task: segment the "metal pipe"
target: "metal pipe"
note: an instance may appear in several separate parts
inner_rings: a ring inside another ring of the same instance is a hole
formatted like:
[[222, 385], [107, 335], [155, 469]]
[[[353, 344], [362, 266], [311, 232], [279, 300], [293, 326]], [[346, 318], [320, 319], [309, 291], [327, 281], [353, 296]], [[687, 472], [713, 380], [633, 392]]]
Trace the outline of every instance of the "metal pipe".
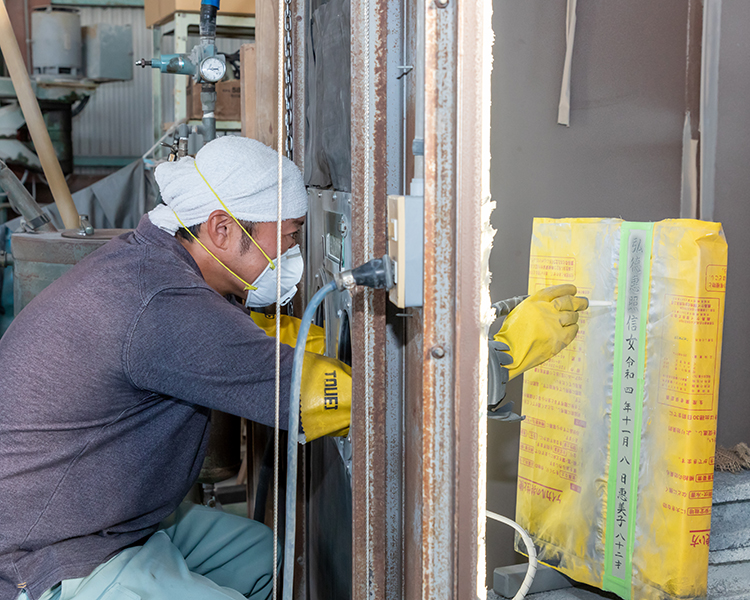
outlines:
[[51, 223], [47, 214], [43, 212], [37, 203], [17, 178], [10, 168], [0, 159], [0, 185], [7, 194], [8, 199], [13, 209], [23, 216], [30, 228], [35, 231], [52, 232], [57, 231], [57, 228]]
[[186, 119], [183, 118], [173, 124], [156, 142], [140, 159], [144, 160], [157, 150], [161, 145], [163, 141], [182, 125], [186, 123]]
[[52, 194], [66, 228], [78, 228], [79, 217], [42, 116], [40, 108], [32, 88], [23, 58], [9, 18], [4, 1], [0, 6], [0, 49], [3, 55], [20, 105]]
[[[216, 16], [219, 6], [219, 0], [205, 0], [201, 4], [200, 22], [199, 26], [200, 42], [206, 57], [215, 55]], [[204, 82], [202, 86], [201, 95], [203, 134], [204, 144], [216, 138], [216, 127], [215, 110], [216, 98], [215, 83]]]
[[202, 83], [201, 102], [203, 113], [202, 121], [203, 127], [203, 136], [204, 144], [216, 138], [216, 121], [214, 112], [216, 100], [215, 84]]
[[11, 266], [15, 264], [13, 255], [9, 252], [4, 251], [0, 251], [0, 268], [3, 268]]
[[28, 0], [24, 0], [23, 4], [24, 18], [24, 30], [26, 53], [27, 71], [30, 75], [33, 69], [32, 64], [31, 41], [29, 9], [29, 5]]
[[215, 6], [214, 4], [203, 2], [201, 6], [199, 29], [201, 41], [201, 45], [212, 45], [215, 43], [216, 27], [216, 16], [218, 8], [218, 1]]

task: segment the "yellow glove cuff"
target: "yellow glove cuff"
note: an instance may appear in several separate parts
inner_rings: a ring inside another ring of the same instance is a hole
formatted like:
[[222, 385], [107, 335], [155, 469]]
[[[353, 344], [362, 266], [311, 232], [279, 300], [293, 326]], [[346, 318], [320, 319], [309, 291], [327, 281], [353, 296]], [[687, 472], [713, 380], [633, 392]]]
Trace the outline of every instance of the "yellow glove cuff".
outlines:
[[326, 435], [346, 436], [349, 430], [351, 415], [351, 367], [335, 359], [306, 352], [303, 365], [301, 388], [301, 416], [302, 426], [307, 442]]
[[[296, 347], [296, 341], [300, 326], [300, 319], [287, 315], [281, 315], [280, 338], [281, 342], [292, 347]], [[322, 355], [325, 353], [326, 341], [325, 330], [317, 325], [311, 324], [306, 343], [306, 351]], [[268, 315], [254, 311], [250, 313], [253, 320], [269, 337], [275, 337], [276, 333], [276, 323], [275, 314]]]

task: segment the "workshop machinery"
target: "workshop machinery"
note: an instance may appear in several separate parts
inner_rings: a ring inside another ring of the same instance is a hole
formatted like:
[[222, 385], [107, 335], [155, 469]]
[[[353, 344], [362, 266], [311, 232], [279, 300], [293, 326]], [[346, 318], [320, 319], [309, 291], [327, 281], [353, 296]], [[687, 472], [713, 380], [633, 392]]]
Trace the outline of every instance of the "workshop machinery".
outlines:
[[[32, 89], [39, 104], [63, 173], [70, 174], [73, 170], [72, 119], [83, 110], [98, 87], [105, 83], [132, 79], [132, 31], [129, 25], [100, 24], [82, 27], [79, 11], [72, 7], [49, 6], [32, 10], [28, 35], [29, 49], [33, 48], [33, 62], [30, 66]], [[0, 77], [0, 159], [30, 169], [34, 172], [41, 172], [41, 164], [32, 144], [25, 140], [24, 127], [26, 121], [17, 100], [17, 95], [11, 77]]]

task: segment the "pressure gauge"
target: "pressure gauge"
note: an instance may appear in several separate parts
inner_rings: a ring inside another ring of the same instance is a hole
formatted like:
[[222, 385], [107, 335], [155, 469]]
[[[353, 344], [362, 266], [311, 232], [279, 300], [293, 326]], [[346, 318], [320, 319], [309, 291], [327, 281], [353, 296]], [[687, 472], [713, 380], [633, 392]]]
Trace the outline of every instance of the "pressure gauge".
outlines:
[[226, 65], [221, 59], [215, 56], [210, 56], [202, 61], [199, 68], [200, 75], [203, 80], [210, 83], [215, 83], [220, 81], [224, 76], [226, 72]]

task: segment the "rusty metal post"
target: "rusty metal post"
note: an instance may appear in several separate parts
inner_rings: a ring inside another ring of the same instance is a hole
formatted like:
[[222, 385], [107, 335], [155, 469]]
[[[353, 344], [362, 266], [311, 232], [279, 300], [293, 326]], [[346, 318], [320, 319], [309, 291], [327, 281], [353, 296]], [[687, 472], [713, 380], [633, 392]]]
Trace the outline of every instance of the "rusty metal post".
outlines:
[[[397, 598], [401, 596], [400, 574], [401, 570], [400, 521], [394, 531], [394, 501], [400, 507], [400, 496], [394, 498], [392, 480], [400, 470], [401, 456], [394, 456], [393, 447], [401, 442], [393, 436], [392, 407], [388, 405], [389, 379], [386, 353], [387, 339], [386, 299], [384, 291], [360, 290], [354, 296], [352, 329], [353, 343], [353, 409], [352, 413], [353, 473], [353, 541], [352, 552], [353, 586], [352, 597], [356, 600], [375, 598]], [[389, 18], [394, 19], [392, 3], [375, 3], [364, 0], [353, 0], [351, 7], [351, 101], [353, 264], [360, 264], [372, 258], [382, 256], [386, 250], [386, 202], [388, 193], [394, 193], [392, 178], [394, 153], [389, 150], [388, 46]], [[400, 480], [395, 487], [400, 491]]]
[[418, 18], [424, 18], [424, 164], [425, 245], [424, 306], [420, 317], [412, 320], [409, 333], [410, 344], [407, 359], [406, 434], [406, 597], [432, 599], [478, 599], [484, 592], [484, 532], [486, 408], [486, 337], [488, 321], [487, 259], [490, 242], [488, 180], [489, 154], [489, 127], [490, 3], [449, 0], [426, 0]]
[[[405, 178], [394, 184], [390, 126], [395, 114], [388, 104], [396, 75], [407, 75], [407, 117], [401, 140], [409, 148], [413, 132], [424, 131], [425, 239], [424, 308], [398, 313], [388, 310], [383, 293], [359, 290], [354, 298], [353, 347], [353, 599], [378, 598], [466, 599], [480, 597], [484, 582], [484, 476], [486, 380], [486, 315], [491, 314], [486, 284], [490, 236], [488, 191], [490, 22], [491, 3], [423, 0], [405, 3], [399, 17], [411, 58], [424, 51], [423, 73], [398, 71], [391, 63], [393, 39], [388, 37], [394, 22], [386, 3], [352, 2], [352, 203], [354, 264], [358, 264], [385, 252], [386, 194], [404, 190], [411, 174], [419, 178], [422, 163], [403, 156]], [[402, 314], [408, 315], [404, 340], [399, 340], [404, 352], [403, 366], [390, 356]], [[403, 406], [398, 414], [388, 402], [402, 385], [394, 370], [403, 371]], [[396, 496], [403, 505], [403, 523], [391, 506]], [[402, 454], [400, 468], [394, 468], [394, 447]], [[391, 493], [392, 479], [399, 479], [398, 494]], [[392, 422], [403, 417], [403, 431]], [[399, 533], [404, 541], [393, 542]]]
[[[454, 365], [460, 352], [455, 340], [457, 299], [456, 272], [457, 217], [456, 194], [456, 64], [457, 58], [456, 3], [438, 4], [430, 0], [424, 6], [424, 233], [425, 244], [424, 265], [424, 303], [422, 329], [421, 460], [422, 464], [421, 491], [421, 597], [438, 600], [456, 598], [457, 568], [455, 516], [457, 508], [455, 465], [460, 451], [454, 425]], [[471, 494], [475, 490], [465, 490], [463, 494]], [[407, 402], [417, 401], [408, 397]]]
[[293, 121], [293, 155], [295, 164], [304, 172], [305, 133], [305, 25], [310, 16], [306, 14], [307, 1], [301, 0], [292, 0], [291, 4], [292, 16], [292, 68], [293, 78], [292, 99]]
[[[305, 83], [306, 37], [305, 32], [309, 17], [307, 10], [309, 2], [305, 0], [291, 0], [292, 20], [292, 87], [293, 159], [298, 168], [304, 173], [305, 169]], [[307, 298], [307, 280], [304, 276], [298, 285], [298, 292], [293, 302], [295, 314], [301, 315], [304, 310], [302, 298]], [[306, 248], [307, 244], [306, 239], [307, 231], [304, 227], [298, 240], [301, 248]]]

